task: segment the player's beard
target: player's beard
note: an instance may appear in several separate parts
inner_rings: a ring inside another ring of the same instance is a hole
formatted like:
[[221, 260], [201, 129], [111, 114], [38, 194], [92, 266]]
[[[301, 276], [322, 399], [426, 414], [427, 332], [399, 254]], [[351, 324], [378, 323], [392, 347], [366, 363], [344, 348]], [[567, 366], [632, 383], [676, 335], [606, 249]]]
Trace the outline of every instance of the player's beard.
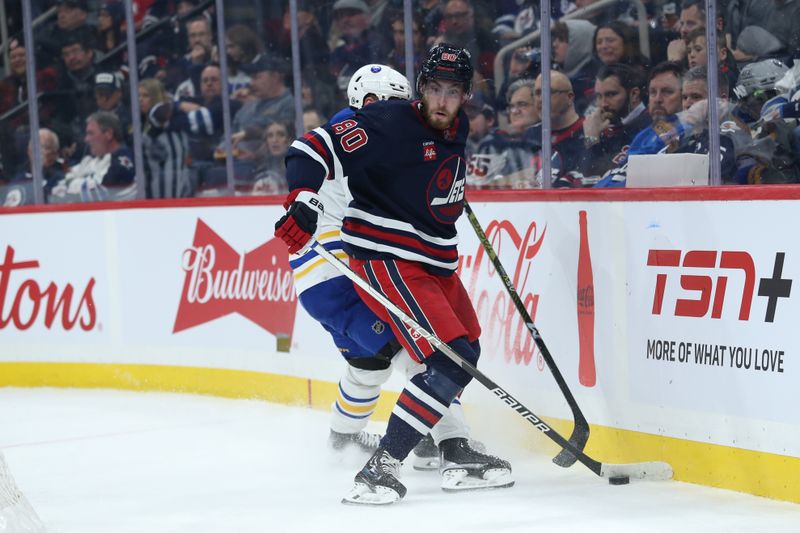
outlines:
[[[432, 111], [423, 98], [422, 105], [422, 114], [428, 125], [434, 129], [439, 130], [447, 130], [452, 126], [457, 115], [457, 109], [455, 112], [449, 113], [446, 108], [442, 108]], [[439, 113], [443, 113], [447, 116], [443, 116]]]

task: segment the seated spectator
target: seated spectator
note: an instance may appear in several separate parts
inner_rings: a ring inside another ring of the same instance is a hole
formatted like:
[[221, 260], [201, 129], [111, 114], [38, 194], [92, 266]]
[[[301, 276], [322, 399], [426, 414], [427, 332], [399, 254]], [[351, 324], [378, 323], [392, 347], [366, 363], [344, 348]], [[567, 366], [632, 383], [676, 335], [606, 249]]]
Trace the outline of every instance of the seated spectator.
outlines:
[[81, 42], [89, 49], [95, 49], [98, 45], [96, 39], [97, 33], [96, 28], [88, 23], [89, 17], [89, 9], [88, 0], [57, 0], [57, 16], [54, 22], [48, 23], [40, 27], [36, 32], [34, 40], [39, 49], [36, 56], [43, 65], [51, 65], [57, 57], [61, 57], [62, 51], [67, 42]]
[[240, 89], [248, 87], [250, 83], [250, 76], [241, 70], [241, 65], [251, 63], [259, 58], [264, 52], [264, 47], [258, 34], [248, 26], [239, 24], [230, 27], [225, 32], [226, 53], [228, 61], [228, 86], [227, 95], [231, 95]]
[[263, 128], [272, 120], [276, 120], [293, 123], [295, 118], [294, 99], [285, 82], [286, 65], [283, 59], [264, 55], [254, 63], [241, 65], [242, 70], [251, 75], [251, 83], [249, 88], [246, 92], [240, 91], [238, 94], [245, 102], [241, 109], [235, 114], [233, 122], [233, 131], [240, 132], [250, 126], [257, 126]]
[[174, 198], [191, 196], [194, 192], [188, 168], [186, 164], [188, 153], [188, 136], [182, 128], [180, 113], [175, 113], [175, 104], [159, 79], [143, 79], [139, 85], [139, 101], [142, 115], [143, 129], [142, 139], [146, 181], [146, 198]]
[[59, 77], [58, 86], [62, 95], [60, 99], [57, 111], [59, 119], [71, 126], [76, 138], [82, 137], [86, 118], [95, 110], [94, 80], [96, 72], [94, 61], [94, 50], [84, 42], [74, 37], [69, 37], [64, 43], [61, 54], [64, 67]]
[[494, 108], [486, 102], [481, 93], [473, 93], [470, 99], [465, 103], [463, 107], [469, 119], [469, 132], [465, 154], [466, 159], [469, 161], [472, 154], [476, 152], [478, 147], [482, 140], [495, 130], [497, 126], [496, 114]]
[[51, 198], [56, 202], [112, 200], [125, 200], [134, 199], [136, 195], [135, 173], [132, 150], [123, 144], [120, 124], [115, 114], [104, 111], [99, 111], [90, 115], [86, 122], [86, 135], [84, 140], [90, 153], [83, 158], [80, 163], [69, 170], [62, 181], [53, 187]]
[[[579, 169], [584, 148], [583, 129], [584, 118], [576, 112], [574, 104], [574, 93], [568, 78], [562, 72], [552, 71], [551, 78], [551, 145], [552, 149], [551, 168], [552, 187], [583, 187]], [[527, 129], [524, 136], [538, 152], [533, 159], [533, 167], [537, 174], [535, 180], [525, 186], [530, 187], [541, 187], [541, 172], [543, 168], [540, 149], [543, 143], [541, 122]], [[535, 84], [536, 103], [540, 117], [543, 104], [541, 87], [542, 83], [542, 76], [538, 75]]]
[[96, 109], [102, 111], [107, 111], [112, 113], [118, 118], [123, 135], [123, 140], [125, 144], [131, 145], [132, 139], [132, 122], [130, 114], [130, 104], [123, 99], [124, 93], [122, 86], [121, 74], [117, 72], [100, 72], [95, 75], [94, 89]]
[[677, 139], [680, 135], [676, 115], [682, 108], [682, 89], [683, 67], [677, 62], [663, 62], [652, 68], [649, 75], [648, 90], [648, 101], [647, 110], [652, 122], [651, 126], [639, 132], [634, 138], [627, 151], [623, 150], [614, 159], [619, 161], [619, 165], [611, 170], [594, 186], [599, 187], [624, 187], [626, 182], [627, 158], [628, 154], [647, 154], [658, 153], [667, 146], [673, 151], [678, 147]]
[[647, 68], [647, 59], [640, 54], [638, 36], [630, 26], [618, 21], [613, 21], [599, 25], [595, 31], [593, 54], [601, 64], [623, 63], [643, 70]]
[[369, 8], [363, 0], [337, 0], [333, 5], [333, 13], [334, 21], [331, 33], [336, 39], [331, 52], [329, 67], [331, 75], [336, 78], [339, 89], [344, 92], [351, 76], [356, 70], [365, 64], [383, 61], [387, 55], [388, 45], [388, 38], [370, 27]]
[[276, 121], [269, 124], [264, 132], [262, 146], [259, 151], [254, 178], [253, 194], [275, 194], [284, 195], [288, 193], [288, 184], [286, 180], [285, 156], [294, 137], [294, 129], [291, 124]]
[[443, 10], [443, 29], [436, 38], [436, 43], [445, 42], [467, 49], [470, 53], [478, 81], [485, 84], [484, 80], [493, 78], [493, 66], [494, 58], [497, 52], [497, 43], [489, 32], [476, 24], [474, 7], [469, 0], [447, 0]]
[[[687, 39], [688, 46], [687, 51], [687, 57], [689, 68], [707, 65], [707, 52], [705, 28], [698, 28], [688, 34]], [[728, 87], [732, 89], [735, 85], [739, 72], [736, 62], [733, 58], [732, 54], [725, 44], [724, 40], [717, 38], [717, 59], [720, 72], [724, 74], [727, 79]]]
[[[52, 188], [64, 178], [65, 165], [59, 157], [59, 141], [57, 136], [51, 129], [41, 128], [39, 132], [40, 145], [42, 161], [44, 200], [47, 204]], [[6, 194], [3, 204], [6, 208], [21, 205], [30, 205], [34, 204], [33, 176], [30, 163], [33, 159], [32, 151], [32, 143], [28, 142], [26, 168], [18, 172], [12, 179], [9, 186], [6, 190]]]
[[523, 132], [539, 120], [534, 92], [534, 79], [520, 79], [511, 84], [508, 91], [508, 103], [509, 123], [508, 130], [497, 129], [488, 133], [479, 144], [469, 159], [466, 178], [468, 186], [475, 187], [504, 188], [522, 188], [529, 187], [535, 176], [530, 163], [534, 153], [534, 147], [529, 139], [523, 137]]
[[642, 101], [642, 94], [644, 81], [638, 70], [622, 64], [611, 64], [600, 69], [595, 82], [596, 107], [586, 118], [583, 127], [586, 150], [580, 168], [585, 184], [590, 184], [609, 170], [620, 164], [620, 154], [625, 154], [634, 136], [649, 125], [651, 120]]
[[[509, 57], [508, 64], [507, 75], [498, 93], [502, 96], [508, 94], [509, 87], [516, 81], [523, 78], [532, 79], [536, 76], [540, 68], [540, 50], [528, 46], [519, 46]], [[496, 103], [496, 110], [499, 112], [507, 112], [506, 105], [507, 101], [504, 99]]]
[[583, 113], [594, 98], [594, 78], [598, 68], [597, 63], [592, 61], [593, 36], [596, 30], [594, 25], [586, 21], [576, 19], [556, 23], [552, 31], [553, 49], [553, 62], [555, 67], [569, 78], [575, 93], [575, 106], [578, 113]]
[[[100, 59], [104, 58], [108, 53], [117, 47], [126, 42], [124, 32], [125, 17], [124, 4], [118, 0], [107, 0], [101, 6], [97, 13], [97, 43], [98, 55]], [[110, 69], [117, 69], [120, 65], [122, 61], [122, 53], [108, 62], [104, 62], [104, 67]]]
[[[706, 66], [698, 66], [687, 71], [683, 76], [682, 91], [682, 112], [678, 115], [681, 133], [677, 148], [669, 151], [676, 153], [694, 153], [705, 154], [709, 153], [708, 109], [709, 99], [708, 86], [707, 82], [708, 74]], [[719, 76], [718, 99], [711, 100], [719, 104], [721, 175], [723, 182], [729, 183], [735, 180], [737, 173], [746, 174], [751, 162], [742, 157], [752, 144], [749, 128], [731, 115], [728, 103], [729, 89], [726, 76]]]
[[196, 96], [199, 92], [199, 80], [201, 72], [205, 66], [217, 57], [217, 50], [213, 42], [214, 36], [210, 20], [204, 16], [198, 16], [188, 21], [185, 26], [187, 33], [188, 42], [187, 46], [188, 52], [174, 64], [170, 74], [165, 80], [166, 88], [174, 89], [176, 98]]
[[[0, 160], [5, 171], [12, 175], [19, 165], [25, 164], [24, 143], [21, 150], [17, 150], [13, 142], [14, 131], [21, 126], [26, 126], [29, 122], [28, 110], [26, 104], [28, 99], [27, 88], [27, 73], [26, 50], [20, 38], [11, 38], [8, 43], [9, 51], [9, 62], [8, 75], [0, 81], [0, 114], [4, 114], [15, 108], [18, 112], [8, 117], [0, 131]], [[40, 95], [39, 116], [41, 125], [51, 125], [57, 106], [57, 98], [51, 93], [57, 89], [57, 74], [54, 68], [47, 66], [37, 71], [37, 89]]]
[[687, 40], [689, 33], [697, 29], [705, 29], [706, 25], [705, 8], [705, 0], [683, 0], [680, 13], [678, 24], [679, 37], [669, 43], [667, 51], [667, 57], [668, 61], [678, 62], [685, 66], [688, 44]]
[[[406, 69], [405, 46], [405, 37], [404, 14], [401, 12], [394, 12], [389, 19], [393, 41], [392, 47], [387, 57], [386, 64], [392, 67], [399, 72], [404, 73]], [[427, 51], [425, 35], [421, 32], [423, 24], [419, 15], [415, 13], [412, 19], [412, 44], [414, 72], [419, 72]]]
[[[217, 64], [211, 63], [203, 69], [200, 82], [200, 95], [192, 98], [183, 98], [177, 103], [179, 113], [177, 117], [179, 127], [188, 134], [189, 155], [191, 160], [189, 165], [193, 183], [204, 183], [205, 172], [214, 165], [215, 153], [215, 148], [221, 142], [224, 132], [222, 81], [221, 71]], [[230, 100], [230, 113], [234, 115], [242, 105], [237, 100]], [[221, 157], [224, 158], [224, 150]]]

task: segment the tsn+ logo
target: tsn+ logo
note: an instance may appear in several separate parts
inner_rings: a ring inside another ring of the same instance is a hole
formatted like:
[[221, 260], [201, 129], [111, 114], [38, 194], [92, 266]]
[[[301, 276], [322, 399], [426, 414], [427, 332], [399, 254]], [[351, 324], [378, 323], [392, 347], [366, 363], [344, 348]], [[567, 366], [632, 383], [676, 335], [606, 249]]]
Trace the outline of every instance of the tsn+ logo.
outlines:
[[[764, 321], [773, 323], [780, 298], [790, 298], [792, 279], [782, 278], [786, 252], [776, 252], [770, 277], [757, 277], [754, 260], [749, 252], [741, 251], [690, 250], [685, 252], [681, 250], [649, 249], [646, 266], [658, 269], [653, 295], [652, 315], [660, 315], [667, 311], [664, 306], [674, 300], [674, 316], [701, 318], [709, 315], [714, 319], [721, 319], [725, 298], [739, 296], [727, 293], [727, 283], [730, 276], [745, 276], [738, 308], [738, 321], [748, 321], [758, 280], [757, 296], [768, 299]], [[668, 279], [677, 277], [682, 289], [699, 293], [699, 298], [665, 298]]]

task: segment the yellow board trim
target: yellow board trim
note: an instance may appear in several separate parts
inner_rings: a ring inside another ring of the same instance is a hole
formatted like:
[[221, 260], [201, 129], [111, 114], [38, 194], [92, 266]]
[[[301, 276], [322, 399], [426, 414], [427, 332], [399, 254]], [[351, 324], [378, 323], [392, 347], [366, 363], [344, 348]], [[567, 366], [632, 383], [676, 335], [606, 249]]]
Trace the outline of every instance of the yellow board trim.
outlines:
[[[328, 410], [338, 395], [338, 385], [334, 383], [275, 374], [227, 369], [151, 365], [80, 363], [14, 363], [0, 363], [0, 386], [106, 388], [139, 391], [162, 391], [204, 394], [228, 398], [258, 399], [293, 405], [306, 405], [316, 409]], [[586, 452], [594, 458], [609, 463], [633, 462], [655, 460], [666, 461], [673, 466], [676, 480], [749, 493], [760, 496], [800, 503], [800, 458], [740, 449], [596, 425], [592, 425]], [[375, 420], [387, 420], [398, 397], [398, 393], [384, 392], [373, 416]], [[563, 436], [571, 432], [571, 421], [548, 420]], [[516, 423], [527, 426], [516, 416]]]

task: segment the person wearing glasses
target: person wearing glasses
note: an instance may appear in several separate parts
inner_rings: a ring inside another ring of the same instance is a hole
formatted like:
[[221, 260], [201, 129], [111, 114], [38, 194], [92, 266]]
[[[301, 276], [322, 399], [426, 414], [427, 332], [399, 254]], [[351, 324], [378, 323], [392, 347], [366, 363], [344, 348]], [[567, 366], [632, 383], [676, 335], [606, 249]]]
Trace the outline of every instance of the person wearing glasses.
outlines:
[[[576, 111], [574, 103], [575, 95], [570, 81], [565, 74], [557, 71], [551, 71], [550, 107], [551, 111], [551, 137], [552, 155], [551, 159], [552, 187], [583, 187], [583, 177], [579, 169], [584, 147], [583, 118]], [[538, 173], [532, 186], [541, 186], [542, 180], [539, 175], [543, 165], [541, 158], [542, 134], [541, 122], [526, 130], [523, 136], [536, 150], [533, 160], [533, 170]], [[542, 98], [542, 77], [540, 74], [535, 81], [534, 94], [536, 98], [537, 111], [541, 116], [543, 103]]]
[[498, 129], [490, 133], [483, 139], [470, 157], [468, 169], [467, 182], [471, 187], [484, 188], [528, 188], [532, 186], [534, 173], [530, 163], [535, 152], [534, 147], [523, 135], [526, 129], [537, 123], [540, 119], [534, 93], [534, 79], [524, 78], [512, 83], [509, 88], [507, 102], [508, 126], [504, 129]]

